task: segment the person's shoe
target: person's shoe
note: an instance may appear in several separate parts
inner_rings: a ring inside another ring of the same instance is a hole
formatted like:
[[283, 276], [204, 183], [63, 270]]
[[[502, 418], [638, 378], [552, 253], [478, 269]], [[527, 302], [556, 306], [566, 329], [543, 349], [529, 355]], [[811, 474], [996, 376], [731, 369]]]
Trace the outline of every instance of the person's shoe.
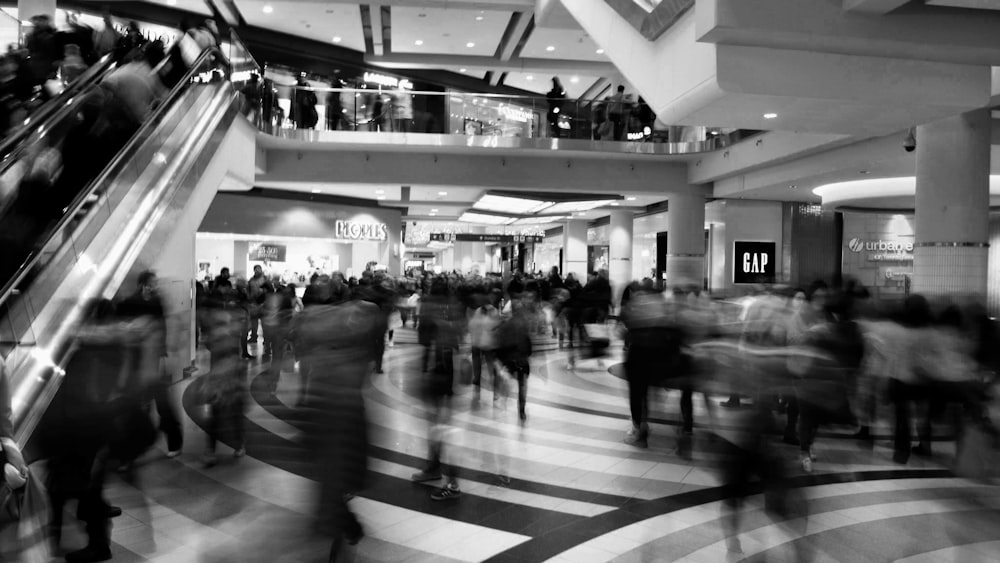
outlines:
[[811, 473], [813, 470], [813, 461], [811, 457], [808, 453], [804, 453], [801, 457], [801, 464], [804, 472]]
[[519, 410], [519, 418], [522, 423], [527, 420], [526, 419], [526, 413], [524, 409], [523, 408]]
[[217, 458], [214, 452], [207, 452], [203, 455], [201, 460], [203, 467], [208, 468], [214, 467], [217, 463]]
[[374, 371], [376, 375], [380, 375], [384, 374], [384, 370], [382, 368], [378, 368]]
[[628, 432], [624, 440], [624, 443], [641, 448], [648, 448], [647, 434], [639, 431], [639, 429], [634, 428]]
[[853, 436], [855, 439], [869, 441], [873, 440], [872, 433], [871, 435], [870, 427], [866, 426], [862, 426]]
[[254, 356], [250, 354], [243, 354], [242, 357], [244, 359], [255, 359], [255, 356]]
[[421, 471], [411, 475], [411, 481], [419, 483], [438, 480], [442, 478], [441, 472], [433, 472]]
[[180, 448], [179, 448], [175, 450], [171, 450], [167, 452], [166, 457], [171, 459], [174, 458], [178, 457], [182, 452]]
[[460, 498], [462, 494], [457, 485], [452, 483], [441, 488], [431, 494], [431, 499], [439, 501], [446, 500], [451, 500]]
[[121, 516], [123, 512], [121, 508], [117, 506], [109, 505], [105, 505], [105, 514], [106, 518], [116, 518]]
[[503, 487], [507, 487], [511, 484], [511, 480], [508, 475], [499, 474], [497, 476], [497, 484]]
[[390, 348], [394, 348], [394, 342], [390, 340], [388, 343], [388, 347]]
[[77, 563], [98, 562], [111, 560], [112, 556], [109, 548], [100, 548], [89, 546], [88, 547], [65, 554], [66, 562]]
[[235, 450], [234, 449], [233, 456], [235, 458], [240, 458], [245, 456], [246, 455], [246, 451], [245, 447], [242, 446]]

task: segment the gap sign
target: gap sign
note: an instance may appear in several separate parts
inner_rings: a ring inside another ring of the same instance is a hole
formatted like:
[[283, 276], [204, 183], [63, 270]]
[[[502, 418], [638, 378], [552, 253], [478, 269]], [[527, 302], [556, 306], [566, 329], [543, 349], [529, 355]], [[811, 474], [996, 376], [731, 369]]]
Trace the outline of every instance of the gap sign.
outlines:
[[776, 242], [761, 242], [735, 241], [734, 246], [734, 284], [772, 284], [776, 282]]

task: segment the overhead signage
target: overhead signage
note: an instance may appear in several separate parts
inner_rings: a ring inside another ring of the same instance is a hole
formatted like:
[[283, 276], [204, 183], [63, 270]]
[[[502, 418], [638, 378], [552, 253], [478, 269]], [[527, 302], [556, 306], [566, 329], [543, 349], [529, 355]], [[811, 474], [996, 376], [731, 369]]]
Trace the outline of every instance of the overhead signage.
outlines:
[[354, 240], [386, 241], [388, 237], [387, 225], [379, 223], [364, 223], [338, 220], [335, 224], [335, 238], [341, 239]]
[[776, 243], [769, 242], [735, 241], [734, 246], [734, 284], [772, 284], [776, 282]]
[[914, 243], [910, 241], [880, 240], [866, 240], [856, 237], [849, 240], [847, 244], [849, 250], [855, 253], [868, 252], [867, 260], [873, 262], [910, 262], [914, 260], [913, 255]]
[[249, 249], [249, 261], [286, 262], [286, 246], [282, 245], [266, 243], [253, 243]]
[[465, 233], [431, 233], [429, 240], [433, 242], [485, 242], [508, 243], [540, 243], [544, 241], [544, 236], [534, 235], [498, 235]]
[[381, 74], [369, 72], [364, 73], [364, 83], [373, 84], [388, 88], [413, 89], [413, 86], [412, 82], [406, 79], [401, 79]]

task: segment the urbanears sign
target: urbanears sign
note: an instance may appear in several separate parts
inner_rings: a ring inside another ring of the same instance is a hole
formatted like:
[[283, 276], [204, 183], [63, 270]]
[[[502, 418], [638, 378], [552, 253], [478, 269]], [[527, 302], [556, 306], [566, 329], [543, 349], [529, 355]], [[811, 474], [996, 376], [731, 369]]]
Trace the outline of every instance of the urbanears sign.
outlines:
[[738, 241], [734, 242], [734, 284], [772, 284], [776, 282], [776, 242], [759, 242]]

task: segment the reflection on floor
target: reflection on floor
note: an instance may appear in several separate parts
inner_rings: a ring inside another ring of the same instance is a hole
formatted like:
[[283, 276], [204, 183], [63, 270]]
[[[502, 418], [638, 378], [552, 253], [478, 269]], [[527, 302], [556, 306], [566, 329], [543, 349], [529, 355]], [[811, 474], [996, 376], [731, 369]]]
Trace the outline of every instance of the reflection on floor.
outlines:
[[[566, 353], [550, 341], [539, 340], [530, 383], [527, 424], [519, 425], [511, 398], [495, 401], [488, 390], [475, 405], [470, 388], [461, 388], [454, 400], [456, 431], [450, 434], [452, 461], [461, 467], [462, 499], [443, 502], [430, 501], [429, 493], [441, 483], [412, 484], [408, 476], [421, 467], [427, 448], [428, 412], [416, 397], [414, 366], [422, 352], [411, 330], [397, 331], [396, 346], [387, 350], [386, 375], [374, 375], [366, 392], [368, 414], [373, 423], [369, 487], [350, 502], [364, 524], [366, 537], [344, 557], [349, 561], [545, 561], [562, 562], [731, 561], [904, 562], [1000, 561], [1000, 489], [952, 477], [946, 468], [955, 448], [949, 443], [936, 444], [935, 459], [913, 459], [907, 467], [892, 464], [887, 428], [880, 428], [874, 449], [850, 438], [850, 429], [832, 430], [819, 438], [814, 473], [797, 471], [795, 446], [775, 445], [789, 461], [791, 498], [803, 510], [781, 522], [764, 512], [761, 494], [748, 498], [739, 539], [743, 551], [734, 554], [723, 527], [724, 497], [715, 472], [716, 450], [707, 431], [696, 427], [693, 459], [683, 460], [675, 451], [679, 415], [677, 392], [662, 391], [653, 401], [651, 447], [639, 450], [621, 441], [629, 425], [625, 382], [608, 372], [620, 359], [620, 349], [602, 362], [582, 361], [574, 372], [566, 369]], [[161, 449], [149, 453], [131, 477], [114, 476], [108, 498], [126, 512], [113, 522], [114, 561], [296, 562], [325, 561], [329, 544], [312, 532], [311, 510], [315, 484], [306, 477], [308, 453], [300, 446], [295, 405], [297, 376], [284, 372], [275, 398], [253, 384], [251, 406], [247, 413], [248, 455], [205, 470], [199, 461], [205, 438], [199, 425], [205, 414], [184, 393], [187, 381], [174, 386], [187, 414], [185, 454], [166, 460]], [[696, 398], [696, 422], [708, 424], [708, 413]], [[717, 424], [727, 425], [728, 410], [714, 409]], [[64, 546], [75, 547], [83, 537], [67, 535]], [[497, 473], [510, 475], [509, 485], [498, 482]], [[252, 377], [262, 369], [255, 359]]]

